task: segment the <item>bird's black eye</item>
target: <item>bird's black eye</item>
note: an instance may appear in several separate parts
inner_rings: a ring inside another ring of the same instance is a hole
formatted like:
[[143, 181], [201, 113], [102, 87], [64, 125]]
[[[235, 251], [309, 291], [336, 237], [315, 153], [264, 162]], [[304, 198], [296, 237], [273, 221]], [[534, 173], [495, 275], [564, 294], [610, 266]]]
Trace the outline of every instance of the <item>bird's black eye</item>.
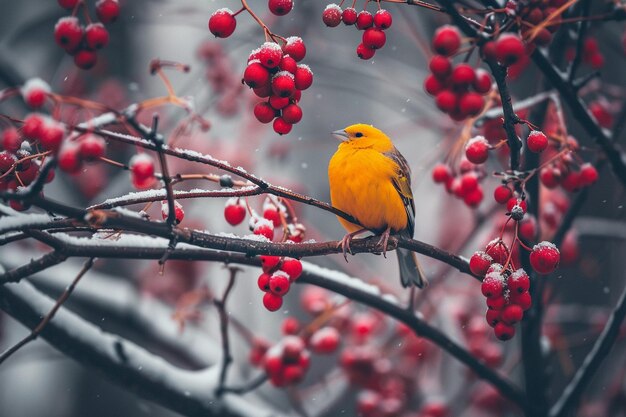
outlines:
[[363, 136], [363, 133], [359, 132], [358, 131], [355, 135], [355, 137], [359, 138]]

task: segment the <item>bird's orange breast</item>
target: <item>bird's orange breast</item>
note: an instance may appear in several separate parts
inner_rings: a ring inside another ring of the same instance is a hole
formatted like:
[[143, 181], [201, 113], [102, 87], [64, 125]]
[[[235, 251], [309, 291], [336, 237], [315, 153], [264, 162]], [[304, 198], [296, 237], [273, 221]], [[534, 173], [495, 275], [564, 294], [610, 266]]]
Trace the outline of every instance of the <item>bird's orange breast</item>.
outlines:
[[[403, 202], [393, 183], [393, 179], [397, 174], [398, 167], [394, 161], [378, 151], [371, 149], [354, 149], [341, 146], [331, 159], [329, 166], [329, 174], [330, 192], [332, 205], [356, 218], [364, 227], [377, 231], [384, 231], [388, 226], [395, 232], [406, 228], [408, 220]], [[352, 232], [362, 228], [339, 217], [340, 222], [347, 231]]]

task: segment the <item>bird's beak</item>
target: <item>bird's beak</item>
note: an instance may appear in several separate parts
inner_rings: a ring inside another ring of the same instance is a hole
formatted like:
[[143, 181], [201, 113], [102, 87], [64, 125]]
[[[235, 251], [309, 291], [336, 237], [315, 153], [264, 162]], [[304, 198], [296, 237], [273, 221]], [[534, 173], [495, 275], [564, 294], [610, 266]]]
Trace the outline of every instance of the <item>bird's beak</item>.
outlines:
[[345, 141], [348, 139], [348, 135], [345, 130], [337, 130], [331, 133], [337, 139], [341, 141]]

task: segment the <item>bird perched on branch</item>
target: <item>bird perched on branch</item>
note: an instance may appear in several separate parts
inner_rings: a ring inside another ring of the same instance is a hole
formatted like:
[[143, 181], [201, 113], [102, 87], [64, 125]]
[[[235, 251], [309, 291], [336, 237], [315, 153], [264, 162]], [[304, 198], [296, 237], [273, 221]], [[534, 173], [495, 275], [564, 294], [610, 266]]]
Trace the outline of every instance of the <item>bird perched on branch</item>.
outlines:
[[[332, 134], [341, 141], [337, 151], [330, 160], [328, 172], [332, 205], [354, 217], [361, 225], [357, 225], [338, 216], [339, 221], [348, 232], [341, 241], [344, 257], [350, 248], [350, 242], [355, 236], [370, 231], [382, 235], [379, 242], [385, 253], [390, 233], [413, 238], [415, 209], [410, 180], [410, 169], [405, 159], [394, 146], [390, 138], [380, 130], [372, 126], [364, 124], [354, 124]], [[422, 288], [426, 282], [413, 252], [398, 247], [396, 252], [399, 260], [401, 284], [406, 287], [413, 285]]]

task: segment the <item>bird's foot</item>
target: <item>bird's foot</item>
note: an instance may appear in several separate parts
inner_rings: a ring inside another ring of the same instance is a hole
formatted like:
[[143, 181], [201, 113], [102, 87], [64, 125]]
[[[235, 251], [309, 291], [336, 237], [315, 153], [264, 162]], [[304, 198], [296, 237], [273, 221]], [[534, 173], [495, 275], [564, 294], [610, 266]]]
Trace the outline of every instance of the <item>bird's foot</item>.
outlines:
[[368, 229], [361, 229], [354, 232], [346, 234], [339, 243], [337, 247], [341, 247], [342, 251], [342, 253], [346, 262], [348, 262], [347, 255], [348, 253], [352, 254], [350, 246], [352, 239], [358, 235], [364, 233], [368, 231]]
[[383, 255], [386, 259], [386, 255], [390, 233], [390, 228], [388, 227], [382, 235], [378, 243], [377, 242], [377, 246], [381, 247], [381, 250]]

